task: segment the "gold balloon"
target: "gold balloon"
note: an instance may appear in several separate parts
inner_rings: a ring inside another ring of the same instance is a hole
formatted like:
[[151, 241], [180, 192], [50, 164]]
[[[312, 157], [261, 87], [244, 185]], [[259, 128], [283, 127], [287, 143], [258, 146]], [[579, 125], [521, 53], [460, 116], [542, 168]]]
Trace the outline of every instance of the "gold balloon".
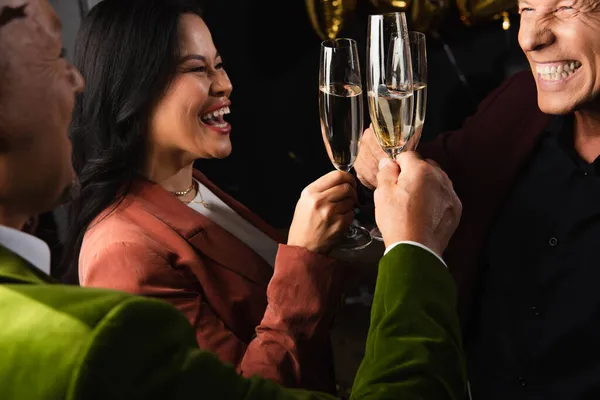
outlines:
[[407, 12], [412, 2], [411, 0], [370, 0], [374, 7], [379, 11], [383, 13], [388, 12]]
[[344, 22], [344, 18], [346, 14], [355, 10], [356, 0], [305, 0], [307, 9], [312, 26], [317, 33], [323, 40], [328, 39], [335, 39], [343, 27]]
[[411, 8], [409, 21], [411, 21], [410, 25], [411, 29], [423, 32], [426, 32], [435, 27], [443, 18], [449, 7], [449, 0], [414, 0]]
[[379, 12], [406, 12], [407, 22], [411, 30], [415, 30], [423, 32], [427, 32], [439, 22], [449, 8], [449, 0], [370, 0]]
[[503, 20], [502, 26], [506, 31], [510, 26], [509, 13], [515, 10], [517, 6], [517, 0], [457, 0], [457, 6], [461, 16], [461, 20], [468, 25], [501, 19]]

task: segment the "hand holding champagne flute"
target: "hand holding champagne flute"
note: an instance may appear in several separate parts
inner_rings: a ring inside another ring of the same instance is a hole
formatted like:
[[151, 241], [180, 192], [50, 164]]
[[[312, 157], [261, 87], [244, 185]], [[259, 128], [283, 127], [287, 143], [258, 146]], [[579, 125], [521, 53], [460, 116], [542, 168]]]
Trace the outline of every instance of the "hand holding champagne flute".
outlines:
[[[322, 42], [321, 49], [319, 80], [319, 106], [322, 134], [325, 146], [330, 159], [335, 168], [342, 171], [350, 171], [357, 156], [359, 140], [363, 130], [363, 103], [361, 78], [356, 41], [348, 38], [338, 38]], [[367, 230], [359, 226], [351, 225], [343, 242], [339, 245], [339, 250], [357, 250], [366, 247], [372, 240]]]
[[[367, 65], [367, 84], [369, 111], [374, 132], [381, 147], [392, 159], [403, 150], [406, 140], [411, 135], [414, 104], [412, 67], [408, 37], [408, 30], [404, 13], [396, 12], [383, 14], [370, 15], [368, 24]], [[382, 240], [381, 232], [375, 225], [370, 232], [373, 239]]]

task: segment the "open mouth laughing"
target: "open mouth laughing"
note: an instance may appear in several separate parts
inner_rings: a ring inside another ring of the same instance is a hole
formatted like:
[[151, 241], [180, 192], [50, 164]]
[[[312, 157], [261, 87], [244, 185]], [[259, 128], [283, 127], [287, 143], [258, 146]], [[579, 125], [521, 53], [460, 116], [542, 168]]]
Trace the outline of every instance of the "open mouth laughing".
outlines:
[[223, 116], [229, 114], [230, 114], [230, 109], [228, 104], [222, 104], [222, 105], [214, 107], [210, 109], [205, 113], [199, 116], [200, 122], [205, 125], [214, 130], [220, 133], [229, 133], [231, 127], [229, 123], [224, 120]]

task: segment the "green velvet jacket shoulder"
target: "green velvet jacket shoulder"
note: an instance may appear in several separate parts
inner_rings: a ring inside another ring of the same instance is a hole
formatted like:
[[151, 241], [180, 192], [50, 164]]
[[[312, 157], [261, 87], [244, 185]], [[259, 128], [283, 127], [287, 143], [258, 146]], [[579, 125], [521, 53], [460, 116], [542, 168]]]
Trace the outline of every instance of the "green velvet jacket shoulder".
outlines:
[[[197, 348], [194, 331], [183, 315], [166, 303], [108, 290], [88, 289], [51, 284], [23, 260], [0, 246], [0, 400], [169, 399], [333, 399], [330, 395], [299, 390], [286, 389], [259, 377], [248, 379], [239, 376], [232, 367], [221, 363], [212, 353]], [[352, 395], [352, 399], [465, 399], [466, 377], [456, 313], [456, 294], [450, 275], [436, 257], [413, 245], [399, 245], [381, 260], [365, 357], [357, 375]]]

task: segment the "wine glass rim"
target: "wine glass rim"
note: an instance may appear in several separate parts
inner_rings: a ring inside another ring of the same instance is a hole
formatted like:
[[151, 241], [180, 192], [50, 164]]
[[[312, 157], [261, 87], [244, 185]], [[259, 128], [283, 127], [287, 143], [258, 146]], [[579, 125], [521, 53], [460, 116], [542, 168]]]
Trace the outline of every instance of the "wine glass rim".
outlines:
[[421, 40], [425, 40], [426, 36], [423, 32], [415, 31], [409, 31], [408, 34], [410, 39]]
[[356, 40], [351, 38], [336, 38], [332, 39], [327, 39], [323, 41], [322, 40], [321, 47], [326, 48], [340, 48], [355, 47], [356, 45]]

